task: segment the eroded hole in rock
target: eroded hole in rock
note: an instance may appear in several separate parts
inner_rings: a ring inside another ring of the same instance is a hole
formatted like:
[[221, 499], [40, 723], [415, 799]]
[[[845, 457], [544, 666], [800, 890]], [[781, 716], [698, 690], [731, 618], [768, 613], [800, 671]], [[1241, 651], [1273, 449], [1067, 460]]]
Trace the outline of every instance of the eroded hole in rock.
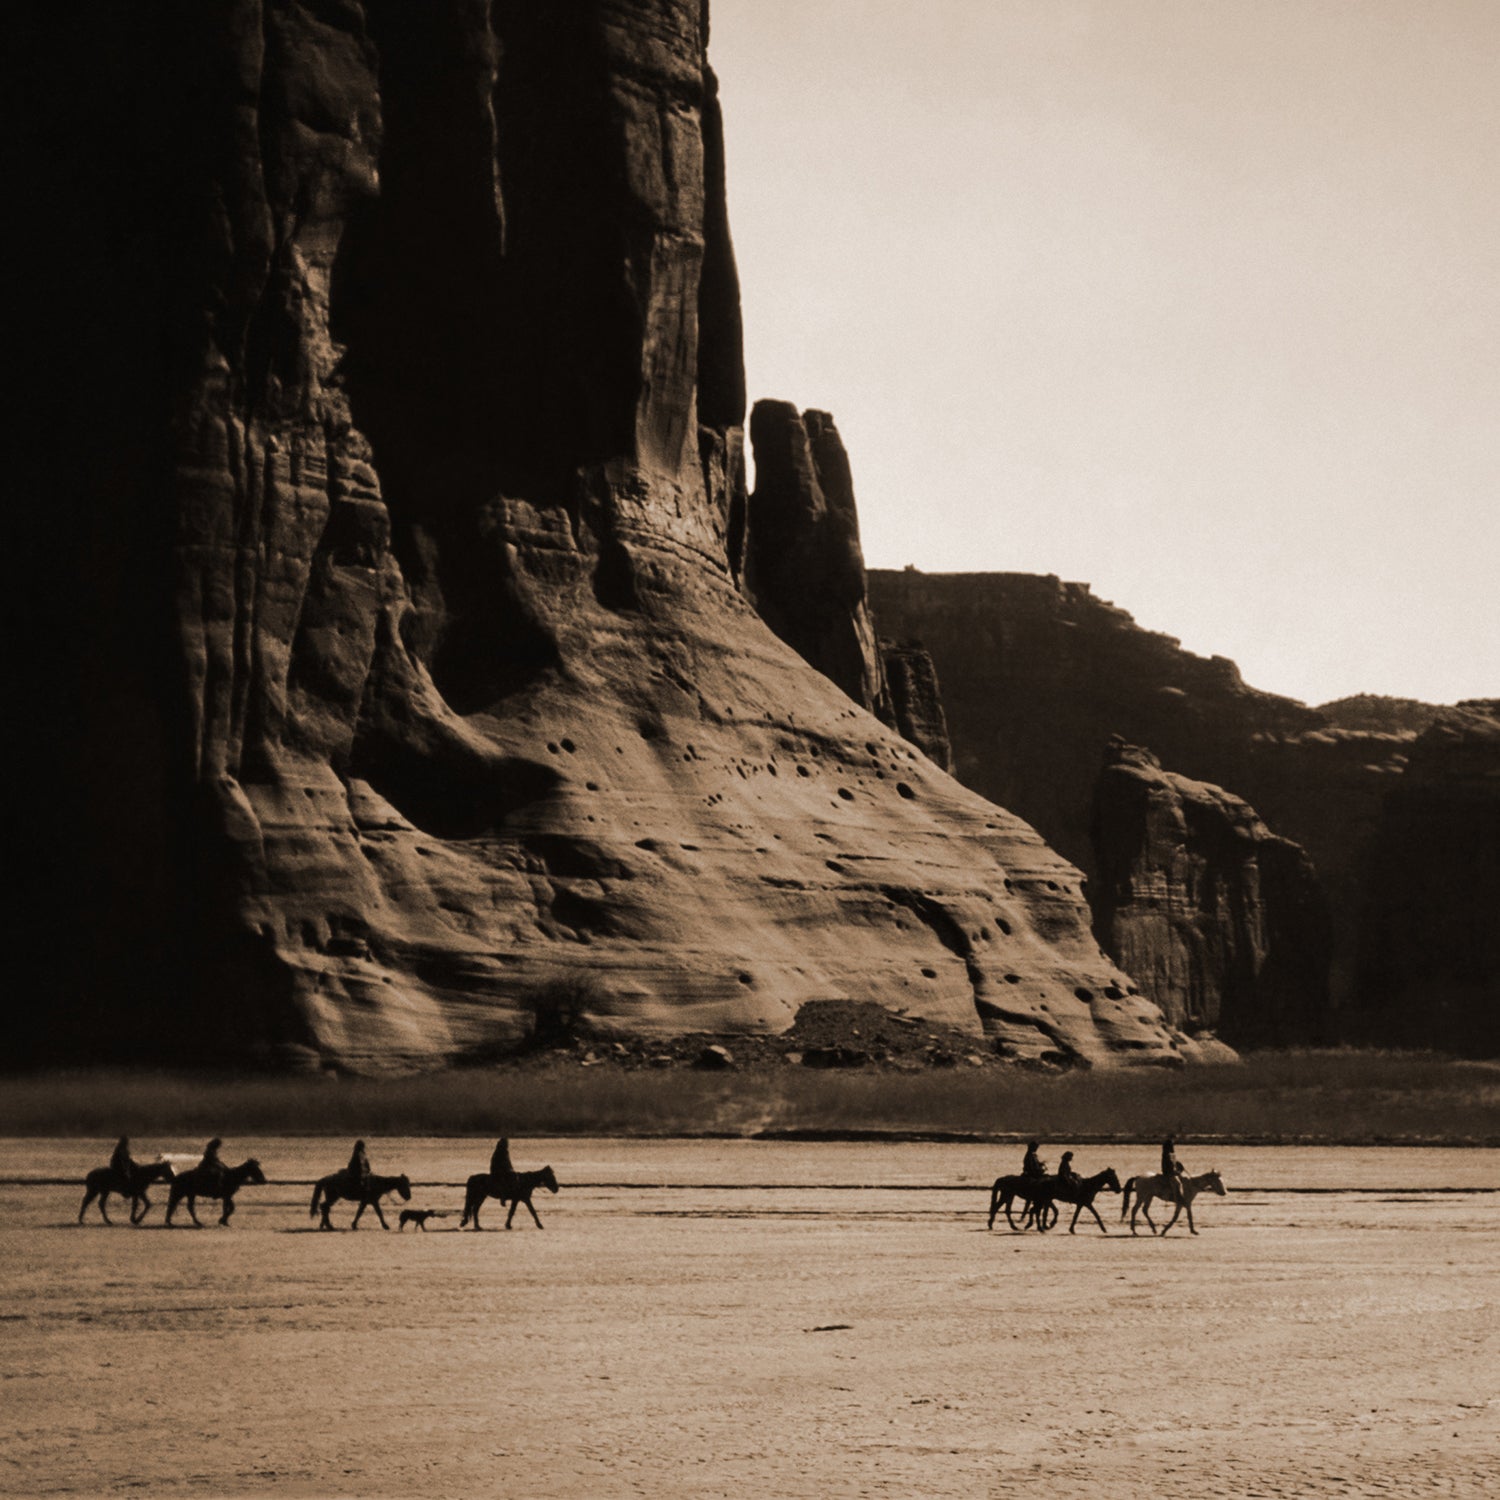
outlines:
[[937, 972], [934, 968], [923, 966], [920, 971], [923, 976], [930, 979], [935, 979], [937, 976]]
[[796, 769], [799, 777], [809, 778], [811, 774], [808, 768], [804, 765], [799, 764]]
[[915, 800], [916, 794], [912, 787], [903, 781], [897, 783], [896, 788], [897, 792], [903, 799], [910, 800]]
[[1077, 987], [1074, 992], [1076, 998], [1085, 1003], [1092, 1003], [1094, 998], [1093, 993], [1088, 989], [1084, 987]]
[[576, 744], [570, 739], [565, 737], [560, 742], [561, 748], [566, 752], [570, 754], [576, 753]]
[[1007, 936], [1012, 934], [1012, 929], [1009, 923], [1002, 918], [997, 917], [995, 920], [995, 925], [1000, 932]]
[[1013, 973], [1007, 973], [1004, 977], [1006, 983], [1014, 985], [1021, 983], [1021, 976]]
[[840, 787], [838, 790], [838, 795], [842, 800], [849, 801], [853, 800], [853, 793], [846, 788]]

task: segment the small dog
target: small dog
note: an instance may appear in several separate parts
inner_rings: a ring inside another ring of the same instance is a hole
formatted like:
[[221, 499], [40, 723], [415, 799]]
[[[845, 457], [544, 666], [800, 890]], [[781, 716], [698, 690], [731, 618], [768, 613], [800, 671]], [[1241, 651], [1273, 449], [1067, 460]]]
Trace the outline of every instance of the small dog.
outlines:
[[422, 1210], [402, 1209], [399, 1218], [399, 1230], [404, 1230], [408, 1223], [415, 1223], [419, 1229], [425, 1231], [427, 1219], [447, 1216], [446, 1212], [434, 1210]]

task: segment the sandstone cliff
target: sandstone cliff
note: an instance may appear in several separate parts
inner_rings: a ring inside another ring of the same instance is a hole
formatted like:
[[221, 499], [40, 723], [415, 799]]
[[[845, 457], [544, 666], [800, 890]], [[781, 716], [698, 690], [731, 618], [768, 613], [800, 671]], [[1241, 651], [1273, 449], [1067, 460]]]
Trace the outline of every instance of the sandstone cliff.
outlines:
[[1233, 1045], [1262, 1043], [1291, 1036], [1315, 1037], [1327, 1020], [1328, 930], [1326, 904], [1305, 851], [1271, 832], [1246, 803], [1214, 786], [1166, 772], [1151, 752], [1116, 739], [1110, 743], [1096, 786], [1091, 828], [1098, 873], [1090, 888], [1100, 942], [1176, 1025], [1193, 1032], [1212, 1029]]
[[930, 653], [920, 642], [910, 641], [897, 642], [881, 638], [879, 646], [887, 698], [881, 717], [923, 752], [934, 763], [951, 774], [954, 766], [941, 689]]
[[765, 621], [779, 637], [865, 709], [876, 712], [885, 699], [881, 659], [867, 603], [865, 573], [850, 464], [832, 417], [818, 410], [799, 414], [791, 403], [761, 399], [752, 409], [749, 432], [757, 482], [749, 497], [744, 576], [744, 589]]
[[952, 781], [766, 630], [737, 586], [747, 556], [740, 331], [716, 94], [700, 0], [584, 0], [560, 8], [453, 0], [240, 0], [222, 5], [93, 3], [28, 9], [13, 36], [15, 139], [40, 143], [11, 178], [30, 211], [24, 365], [35, 377], [34, 446], [19, 462], [15, 612], [30, 640], [19, 691], [38, 723], [8, 790], [12, 873], [25, 883], [9, 944], [30, 1002], [20, 1055], [227, 1059], [370, 1067], [438, 1064], [516, 1038], [547, 985], [583, 976], [597, 1024], [639, 1031], [784, 1028], [807, 999], [872, 999], [986, 1035], [1012, 1055], [1176, 1055], [1160, 1015], [1093, 943], [1078, 874], [1024, 823]]
[[1385, 797], [1398, 786], [1419, 725], [1437, 711], [1401, 700], [1355, 699], [1317, 709], [1246, 686], [1232, 661], [1187, 653], [1173, 637], [1141, 629], [1125, 611], [1095, 597], [1085, 585], [1025, 574], [929, 574], [872, 569], [867, 586], [877, 628], [920, 639], [932, 653], [942, 688], [959, 780], [1020, 813], [1091, 878], [1096, 872], [1089, 836], [1089, 810], [1099, 757], [1112, 735], [1149, 747], [1172, 772], [1225, 789], [1251, 805], [1271, 829], [1305, 849], [1329, 902], [1331, 1026], [1353, 1026], [1364, 999], [1356, 977], [1360, 929]]
[[1412, 748], [1407, 769], [1386, 802], [1377, 838], [1361, 954], [1366, 1037], [1430, 1046], [1439, 1036], [1444, 1046], [1475, 1055], [1500, 1056], [1500, 700], [1466, 702], [1440, 713]]

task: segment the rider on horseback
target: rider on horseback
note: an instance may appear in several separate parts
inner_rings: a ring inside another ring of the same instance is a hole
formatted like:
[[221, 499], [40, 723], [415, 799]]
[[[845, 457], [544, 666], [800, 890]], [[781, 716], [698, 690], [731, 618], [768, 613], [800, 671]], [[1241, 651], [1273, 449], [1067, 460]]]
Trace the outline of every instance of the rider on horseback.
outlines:
[[130, 1150], [129, 1140], [127, 1136], [122, 1135], [117, 1142], [110, 1160], [109, 1169], [122, 1186], [118, 1190], [124, 1192], [128, 1192], [135, 1165]]
[[508, 1138], [499, 1138], [490, 1161], [490, 1176], [501, 1181], [508, 1181], [516, 1176], [512, 1163]]
[[[1174, 1139], [1170, 1135], [1162, 1142], [1161, 1153], [1161, 1176], [1175, 1189], [1179, 1187], [1177, 1180], [1185, 1175], [1185, 1169], [1176, 1157]], [[1180, 1192], [1173, 1194], [1180, 1199]]]
[[[222, 1144], [221, 1138], [215, 1137], [208, 1142], [201, 1160], [196, 1170], [204, 1175], [204, 1180], [221, 1191], [225, 1180], [226, 1168], [219, 1155], [219, 1150]], [[218, 1196], [218, 1194], [205, 1191], [204, 1196]]]
[[1081, 1183], [1081, 1179], [1071, 1166], [1074, 1152], [1068, 1151], [1063, 1154], [1057, 1175], [1060, 1182], [1070, 1187], [1075, 1187]]
[[1036, 1179], [1045, 1178], [1048, 1174], [1046, 1165], [1039, 1156], [1039, 1142], [1032, 1141], [1028, 1144], [1021, 1173], [1024, 1177]]
[[372, 1171], [364, 1140], [356, 1140], [345, 1174], [354, 1193], [362, 1192], [368, 1185], [372, 1175]]

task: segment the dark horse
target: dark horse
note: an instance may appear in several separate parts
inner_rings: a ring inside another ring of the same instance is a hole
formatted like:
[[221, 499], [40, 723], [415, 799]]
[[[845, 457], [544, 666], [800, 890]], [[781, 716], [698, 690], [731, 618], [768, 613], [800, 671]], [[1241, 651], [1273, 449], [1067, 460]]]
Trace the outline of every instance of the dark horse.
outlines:
[[106, 1204], [111, 1192], [131, 1199], [130, 1223], [139, 1224], [151, 1206], [146, 1190], [148, 1184], [162, 1180], [170, 1180], [175, 1176], [171, 1162], [159, 1161], [151, 1164], [132, 1163], [130, 1171], [123, 1174], [108, 1166], [97, 1168], [90, 1172], [85, 1179], [86, 1193], [79, 1211], [78, 1222], [82, 1223], [85, 1210], [97, 1197], [100, 1215], [108, 1225], [112, 1223], [106, 1211]]
[[[1108, 1234], [1107, 1228], [1094, 1206], [1094, 1200], [1100, 1192], [1105, 1190], [1121, 1192], [1121, 1185], [1113, 1169], [1109, 1168], [1088, 1178], [1072, 1181], [1048, 1179], [1057, 1183], [1052, 1192], [1053, 1203], [1072, 1203], [1075, 1207], [1068, 1233], [1074, 1233], [1081, 1212], [1086, 1208], [1094, 1217], [1102, 1232]], [[1056, 1217], [1055, 1212], [1052, 1221], [1037, 1227], [1050, 1228]]]
[[1094, 1205], [1094, 1200], [1102, 1190], [1121, 1191], [1121, 1186], [1113, 1169], [1108, 1168], [1090, 1177], [1072, 1182], [1054, 1175], [1041, 1178], [1016, 1175], [997, 1179], [992, 1189], [989, 1225], [991, 1229], [999, 1211], [1003, 1208], [1012, 1230], [1017, 1228], [1011, 1214], [1011, 1204], [1018, 1196], [1028, 1203], [1028, 1211], [1020, 1228], [1029, 1220], [1043, 1233], [1056, 1221], [1055, 1203], [1061, 1202], [1076, 1205], [1069, 1232], [1074, 1233], [1079, 1216], [1086, 1207], [1094, 1216], [1102, 1232], [1108, 1232]]
[[321, 1228], [331, 1231], [334, 1227], [328, 1214], [333, 1203], [342, 1198], [357, 1202], [358, 1206], [351, 1224], [351, 1229], [357, 1229], [360, 1218], [367, 1207], [373, 1208], [382, 1227], [388, 1230], [379, 1201], [382, 1196], [393, 1191], [399, 1194], [403, 1201], [411, 1201], [411, 1186], [408, 1176], [371, 1176], [358, 1184], [343, 1170], [321, 1178], [315, 1185], [309, 1211], [311, 1216], [317, 1216], [321, 1208]]
[[459, 1229], [472, 1222], [474, 1230], [480, 1230], [479, 1209], [487, 1197], [497, 1198], [502, 1204], [511, 1203], [504, 1228], [510, 1229], [517, 1207], [524, 1202], [539, 1230], [543, 1226], [532, 1202], [532, 1194], [539, 1187], [544, 1187], [554, 1194], [558, 1193], [559, 1185], [551, 1167], [546, 1166], [538, 1170], [498, 1175], [478, 1172], [467, 1179], [465, 1205]]
[[265, 1185], [267, 1181], [257, 1160], [250, 1159], [235, 1167], [228, 1167], [217, 1170], [200, 1166], [178, 1175], [172, 1180], [165, 1218], [166, 1225], [171, 1226], [174, 1212], [180, 1201], [186, 1199], [189, 1214], [195, 1226], [202, 1227], [195, 1210], [196, 1198], [201, 1197], [222, 1200], [223, 1206], [219, 1223], [226, 1227], [234, 1210], [234, 1196], [241, 1187], [247, 1185]]
[[1038, 1211], [1051, 1205], [1052, 1199], [1051, 1185], [1058, 1180], [1053, 1176], [1039, 1176], [1020, 1174], [1011, 1174], [996, 1179], [992, 1187], [988, 1225], [991, 1230], [1002, 1206], [1012, 1230], [1017, 1228], [1011, 1213], [1011, 1206], [1017, 1198], [1026, 1204], [1026, 1211], [1020, 1228], [1024, 1229], [1027, 1222], [1037, 1223]]

